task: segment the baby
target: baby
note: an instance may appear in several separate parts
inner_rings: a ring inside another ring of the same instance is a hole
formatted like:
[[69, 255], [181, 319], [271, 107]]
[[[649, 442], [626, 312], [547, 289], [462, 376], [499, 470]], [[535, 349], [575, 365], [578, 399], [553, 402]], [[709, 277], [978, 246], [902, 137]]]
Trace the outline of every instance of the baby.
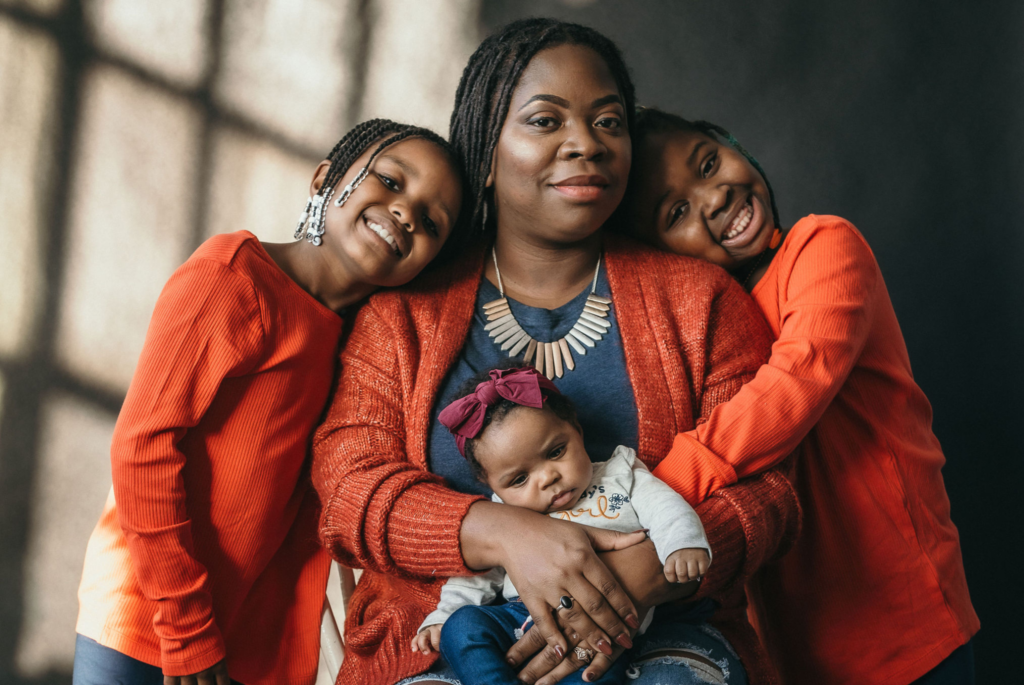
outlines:
[[[653, 475], [630, 447], [618, 446], [608, 461], [593, 463], [584, 448], [582, 432], [572, 403], [550, 381], [530, 366], [492, 370], [470, 381], [463, 396], [441, 411], [439, 419], [454, 435], [461, 453], [466, 457], [477, 477], [494, 491], [493, 500], [590, 526], [626, 532], [647, 528], [669, 581], [682, 583], [701, 578], [712, 560], [709, 545], [697, 514], [684, 499]], [[427, 616], [412, 643], [413, 651], [439, 650], [463, 683], [514, 682], [516, 674], [505, 661], [505, 653], [530, 622], [529, 614], [504, 570], [497, 567], [480, 576], [451, 578], [443, 587], [437, 609]], [[628, 661], [621, 658], [598, 682], [621, 682]], [[594, 652], [584, 643], [575, 650], [581, 661], [589, 661]], [[500, 590], [507, 601], [504, 605], [490, 606]], [[640, 630], [644, 632], [654, 615], [650, 611]], [[580, 670], [565, 682], [582, 682]]]

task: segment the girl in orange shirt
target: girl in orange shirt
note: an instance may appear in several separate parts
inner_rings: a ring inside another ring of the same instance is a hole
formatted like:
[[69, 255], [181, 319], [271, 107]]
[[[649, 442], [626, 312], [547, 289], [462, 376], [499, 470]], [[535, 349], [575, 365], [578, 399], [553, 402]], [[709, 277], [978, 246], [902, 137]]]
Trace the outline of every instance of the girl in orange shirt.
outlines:
[[310, 482], [306, 457], [310, 435], [328, 398], [342, 325], [341, 313], [379, 287], [406, 284], [436, 257], [456, 227], [463, 197], [460, 172], [447, 142], [427, 130], [380, 119], [355, 126], [317, 168], [293, 244], [264, 244], [246, 230], [210, 238], [172, 276], [158, 299], [141, 356], [116, 425], [111, 448], [113, 490], [88, 546], [82, 580], [73, 681], [75, 685], [122, 683], [164, 685], [313, 684], [317, 673], [320, 619], [330, 560], [317, 541], [319, 503]]
[[760, 166], [725, 130], [706, 122], [694, 122], [648, 108], [637, 115], [631, 193], [622, 211], [642, 237], [665, 250], [710, 261], [732, 272], [758, 302], [776, 338], [770, 359], [751, 382], [694, 430], [677, 436], [672, 450], [653, 472], [695, 505], [717, 489], [774, 466], [799, 447], [794, 480], [804, 505], [803, 535], [786, 558], [764, 570], [749, 589], [759, 630], [786, 682], [797, 684], [844, 684], [973, 683], [972, 637], [980, 625], [969, 598], [958, 537], [940, 471], [945, 459], [932, 428], [932, 408], [912, 377], [907, 351], [883, 280], [870, 248], [852, 224], [838, 217], [809, 215], [787, 230], [780, 225], [771, 188]]

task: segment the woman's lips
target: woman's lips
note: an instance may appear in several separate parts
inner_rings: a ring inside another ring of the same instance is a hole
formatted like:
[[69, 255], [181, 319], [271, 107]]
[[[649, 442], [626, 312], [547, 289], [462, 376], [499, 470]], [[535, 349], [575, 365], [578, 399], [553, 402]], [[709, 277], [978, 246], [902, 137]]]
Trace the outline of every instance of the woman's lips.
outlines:
[[582, 175], [573, 177], [551, 184], [554, 189], [569, 198], [577, 201], [590, 202], [599, 199], [608, 187], [609, 182], [605, 177], [597, 175]]
[[759, 234], [764, 222], [764, 210], [759, 200], [756, 196], [751, 195], [747, 201], [723, 232], [723, 239], [719, 242], [723, 247], [732, 248], [742, 248], [750, 244]]

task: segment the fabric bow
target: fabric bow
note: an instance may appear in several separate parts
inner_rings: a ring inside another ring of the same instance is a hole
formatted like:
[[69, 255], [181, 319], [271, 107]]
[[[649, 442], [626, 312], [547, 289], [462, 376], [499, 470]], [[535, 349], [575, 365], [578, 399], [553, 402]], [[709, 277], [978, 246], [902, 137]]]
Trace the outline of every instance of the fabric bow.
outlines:
[[532, 367], [521, 367], [512, 369], [496, 369], [489, 372], [489, 378], [477, 385], [474, 392], [451, 403], [440, 412], [438, 419], [455, 437], [460, 454], [465, 455], [465, 441], [476, 437], [482, 430], [487, 409], [497, 404], [503, 399], [528, 407], [542, 408], [544, 400], [543, 391], [559, 393], [555, 384]]

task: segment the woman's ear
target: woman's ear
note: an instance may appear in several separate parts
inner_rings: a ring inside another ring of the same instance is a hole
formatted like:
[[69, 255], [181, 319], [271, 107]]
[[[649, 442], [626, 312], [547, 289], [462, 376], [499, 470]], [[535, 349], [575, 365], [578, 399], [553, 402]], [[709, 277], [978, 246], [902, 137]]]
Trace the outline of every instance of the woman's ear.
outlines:
[[330, 160], [323, 160], [317, 167], [311, 182], [309, 195], [312, 197], [314, 195], [319, 191], [323, 184], [331, 164]]

